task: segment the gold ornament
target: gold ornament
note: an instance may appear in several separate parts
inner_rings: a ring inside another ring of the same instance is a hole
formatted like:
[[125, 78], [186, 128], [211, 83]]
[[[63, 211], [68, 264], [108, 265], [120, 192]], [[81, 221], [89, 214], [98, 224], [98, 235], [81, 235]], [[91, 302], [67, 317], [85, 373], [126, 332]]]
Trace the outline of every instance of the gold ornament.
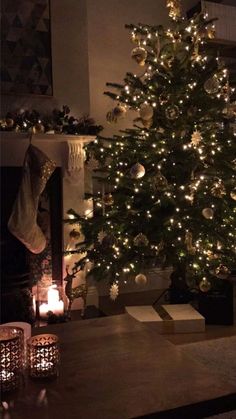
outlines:
[[202, 215], [207, 219], [213, 219], [214, 213], [214, 211], [210, 208], [206, 208], [202, 210]]
[[235, 118], [236, 114], [236, 102], [234, 102], [229, 104], [228, 104], [226, 108], [222, 111], [224, 118], [229, 119]]
[[220, 182], [214, 182], [216, 183], [212, 186], [211, 191], [211, 193], [214, 197], [221, 198], [226, 194], [226, 190], [224, 185], [222, 181], [218, 181]]
[[174, 105], [171, 105], [167, 107], [165, 111], [165, 116], [166, 114], [167, 119], [172, 120], [174, 120], [178, 118], [179, 116], [179, 110], [178, 106]]
[[207, 280], [207, 278], [203, 278], [199, 284], [199, 288], [202, 292], [206, 293], [207, 292], [211, 289], [211, 285], [210, 281]]
[[219, 81], [216, 76], [212, 76], [214, 77], [208, 79], [204, 84], [204, 88], [207, 94], [208, 93], [210, 95], [216, 94], [219, 91], [220, 85]]
[[106, 118], [109, 123], [116, 123], [118, 119], [122, 117], [126, 112], [126, 108], [125, 106], [121, 104], [117, 104], [117, 106], [113, 109], [107, 113]]
[[152, 119], [154, 113], [153, 108], [151, 105], [143, 103], [140, 107], [139, 115], [140, 113], [140, 118], [145, 121], [150, 121], [148, 120]]
[[138, 274], [135, 278], [135, 283], [138, 285], [145, 285], [147, 282], [147, 277], [143, 274]]
[[192, 233], [188, 231], [187, 231], [185, 235], [185, 242], [188, 252], [192, 255], [194, 255], [196, 253], [196, 249], [193, 245], [192, 240]]
[[236, 200], [236, 188], [234, 189], [230, 192], [230, 195], [233, 200]]
[[169, 17], [173, 19], [174, 20], [176, 20], [181, 17], [181, 13], [180, 0], [167, 0], [166, 4], [168, 9], [169, 8], [170, 8], [169, 13]]
[[215, 25], [211, 25], [208, 29], [207, 27], [207, 34], [209, 39], [214, 39], [216, 35]]
[[106, 206], [110, 206], [113, 205], [114, 201], [113, 197], [111, 193], [107, 194], [106, 193], [103, 199], [103, 201]]
[[143, 66], [145, 65], [145, 61], [147, 57], [147, 53], [146, 49], [140, 46], [134, 48], [131, 53], [131, 57], [141, 66]]
[[134, 245], [138, 247], [144, 247], [148, 246], [149, 242], [148, 238], [143, 233], [139, 233], [133, 240]]
[[227, 276], [229, 276], [231, 272], [227, 267], [222, 264], [220, 264], [219, 267], [217, 267], [215, 271], [215, 275], [220, 279], [225, 279], [229, 277]]
[[145, 170], [144, 166], [139, 163], [134, 164], [131, 168], [130, 171], [131, 178], [136, 179], [142, 178], [145, 174]]
[[191, 140], [192, 145], [196, 147], [201, 143], [202, 139], [201, 132], [197, 130], [196, 130], [192, 133]]
[[116, 300], [119, 294], [119, 289], [118, 284], [114, 283], [113, 283], [110, 288], [109, 292], [110, 296], [110, 299], [114, 301], [115, 300]]
[[43, 125], [41, 123], [37, 123], [33, 126], [32, 130], [33, 134], [37, 134], [44, 133], [45, 129]]

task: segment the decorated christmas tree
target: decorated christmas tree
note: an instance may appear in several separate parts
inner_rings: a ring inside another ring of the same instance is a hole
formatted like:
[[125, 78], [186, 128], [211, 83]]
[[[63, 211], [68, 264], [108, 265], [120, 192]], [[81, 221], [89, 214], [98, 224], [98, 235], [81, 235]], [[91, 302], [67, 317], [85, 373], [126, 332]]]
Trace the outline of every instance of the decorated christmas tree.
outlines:
[[207, 13], [201, 13], [188, 20], [182, 16], [178, 0], [168, 0], [170, 29], [142, 24], [128, 26], [133, 44], [131, 58], [137, 62], [137, 74], [127, 73], [122, 84], [108, 83], [110, 91], [105, 93], [116, 103], [107, 115], [108, 122], [115, 123], [132, 111], [136, 112], [133, 126], [110, 138], [99, 137], [86, 148], [87, 156], [96, 160], [97, 164], [93, 174], [99, 185], [98, 190], [86, 198], [92, 198], [94, 203], [93, 217], [82, 217], [72, 210], [68, 211], [74, 218], [67, 221], [80, 224], [83, 239], [77, 244], [78, 260], [73, 268], [74, 272], [90, 264], [89, 275], [98, 280], [106, 280], [111, 284], [110, 295], [114, 300], [118, 294], [119, 283], [130, 281], [146, 283], [148, 269], [155, 267], [173, 267], [173, 278], [181, 277], [190, 289], [206, 292], [215, 287], [223, 280], [229, 277], [231, 271], [236, 265], [235, 241], [236, 221], [236, 179], [235, 174], [236, 166], [234, 121], [236, 110], [234, 91], [229, 82], [229, 73], [217, 51], [208, 55], [208, 39], [214, 38], [214, 21], [208, 19]]

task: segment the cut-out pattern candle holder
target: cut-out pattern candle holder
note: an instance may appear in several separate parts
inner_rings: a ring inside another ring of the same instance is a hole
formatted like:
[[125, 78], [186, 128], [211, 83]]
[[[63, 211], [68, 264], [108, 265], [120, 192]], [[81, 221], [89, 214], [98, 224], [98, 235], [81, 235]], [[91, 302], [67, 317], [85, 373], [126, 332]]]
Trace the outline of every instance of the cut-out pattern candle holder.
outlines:
[[51, 334], [42, 334], [33, 337], [29, 339], [27, 343], [28, 355], [28, 361], [29, 375], [34, 378], [47, 378], [54, 377], [58, 375], [59, 362], [59, 353], [58, 336]]
[[9, 391], [15, 389], [19, 386], [20, 380], [23, 370], [24, 344], [24, 333], [22, 329], [17, 327], [4, 326], [0, 326], [0, 388], [1, 392]]

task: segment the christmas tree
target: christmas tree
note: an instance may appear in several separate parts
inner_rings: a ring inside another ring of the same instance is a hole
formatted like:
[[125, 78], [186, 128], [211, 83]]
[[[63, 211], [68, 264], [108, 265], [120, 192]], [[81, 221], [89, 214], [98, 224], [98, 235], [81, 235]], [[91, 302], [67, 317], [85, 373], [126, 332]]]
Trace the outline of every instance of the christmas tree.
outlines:
[[148, 270], [153, 267], [173, 267], [174, 274], [182, 276], [189, 288], [206, 292], [228, 277], [235, 265], [236, 197], [236, 166], [234, 122], [236, 110], [234, 91], [229, 82], [229, 72], [216, 52], [208, 55], [207, 40], [214, 37], [214, 22], [204, 13], [200, 13], [189, 20], [181, 16], [180, 6], [178, 0], [168, 0], [167, 5], [171, 22], [169, 29], [141, 24], [127, 26], [131, 34], [131, 40], [134, 44], [131, 53], [132, 59], [136, 61], [139, 75], [127, 73], [122, 84], [112, 83], [107, 84], [112, 91], [104, 92], [115, 101], [115, 105], [106, 118], [111, 124], [124, 117], [130, 110], [136, 112], [133, 126], [110, 138], [99, 137], [86, 148], [88, 158], [94, 158], [98, 164], [93, 174], [100, 185], [97, 192], [86, 197], [94, 199], [94, 217], [82, 217], [70, 209], [69, 213], [75, 217], [67, 222], [79, 223], [84, 239], [76, 246], [80, 255], [74, 267], [74, 272], [91, 262], [90, 275], [99, 280], [108, 280], [111, 285], [111, 298], [116, 299], [119, 283], [128, 281], [145, 282]]

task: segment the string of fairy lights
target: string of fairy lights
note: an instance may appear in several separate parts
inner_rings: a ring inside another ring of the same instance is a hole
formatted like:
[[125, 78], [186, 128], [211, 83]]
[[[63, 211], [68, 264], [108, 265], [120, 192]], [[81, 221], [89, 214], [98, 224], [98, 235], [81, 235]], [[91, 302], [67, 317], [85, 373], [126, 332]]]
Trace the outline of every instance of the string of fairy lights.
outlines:
[[235, 133], [231, 123], [235, 117], [236, 106], [233, 100], [234, 91], [229, 82], [229, 72], [219, 56], [213, 57], [206, 54], [205, 41], [214, 37], [214, 24], [204, 12], [188, 21], [182, 17], [178, 0], [166, 1], [173, 27], [167, 29], [145, 25], [129, 25], [131, 40], [135, 45], [131, 53], [132, 58], [142, 70], [140, 75], [127, 73], [123, 84], [111, 83], [107, 85], [120, 92], [106, 92], [116, 103], [115, 107], [107, 113], [107, 122], [116, 123], [131, 110], [137, 113], [133, 128], [125, 130], [122, 135], [116, 135], [112, 139], [98, 138], [94, 143], [87, 146], [87, 151], [97, 159], [105, 177], [100, 176], [100, 182], [109, 187], [109, 193], [99, 192], [93, 198], [98, 217], [75, 217], [80, 225], [85, 236], [85, 242], [81, 243], [80, 253], [85, 252], [86, 256], [82, 263], [93, 263], [91, 273], [101, 278], [108, 278], [111, 284], [110, 294], [113, 299], [117, 298], [120, 283], [131, 280], [143, 285], [147, 281], [146, 270], [160, 263], [168, 267], [185, 263], [187, 281], [205, 293], [213, 286], [214, 280], [227, 278], [235, 260], [235, 214], [236, 186]]

